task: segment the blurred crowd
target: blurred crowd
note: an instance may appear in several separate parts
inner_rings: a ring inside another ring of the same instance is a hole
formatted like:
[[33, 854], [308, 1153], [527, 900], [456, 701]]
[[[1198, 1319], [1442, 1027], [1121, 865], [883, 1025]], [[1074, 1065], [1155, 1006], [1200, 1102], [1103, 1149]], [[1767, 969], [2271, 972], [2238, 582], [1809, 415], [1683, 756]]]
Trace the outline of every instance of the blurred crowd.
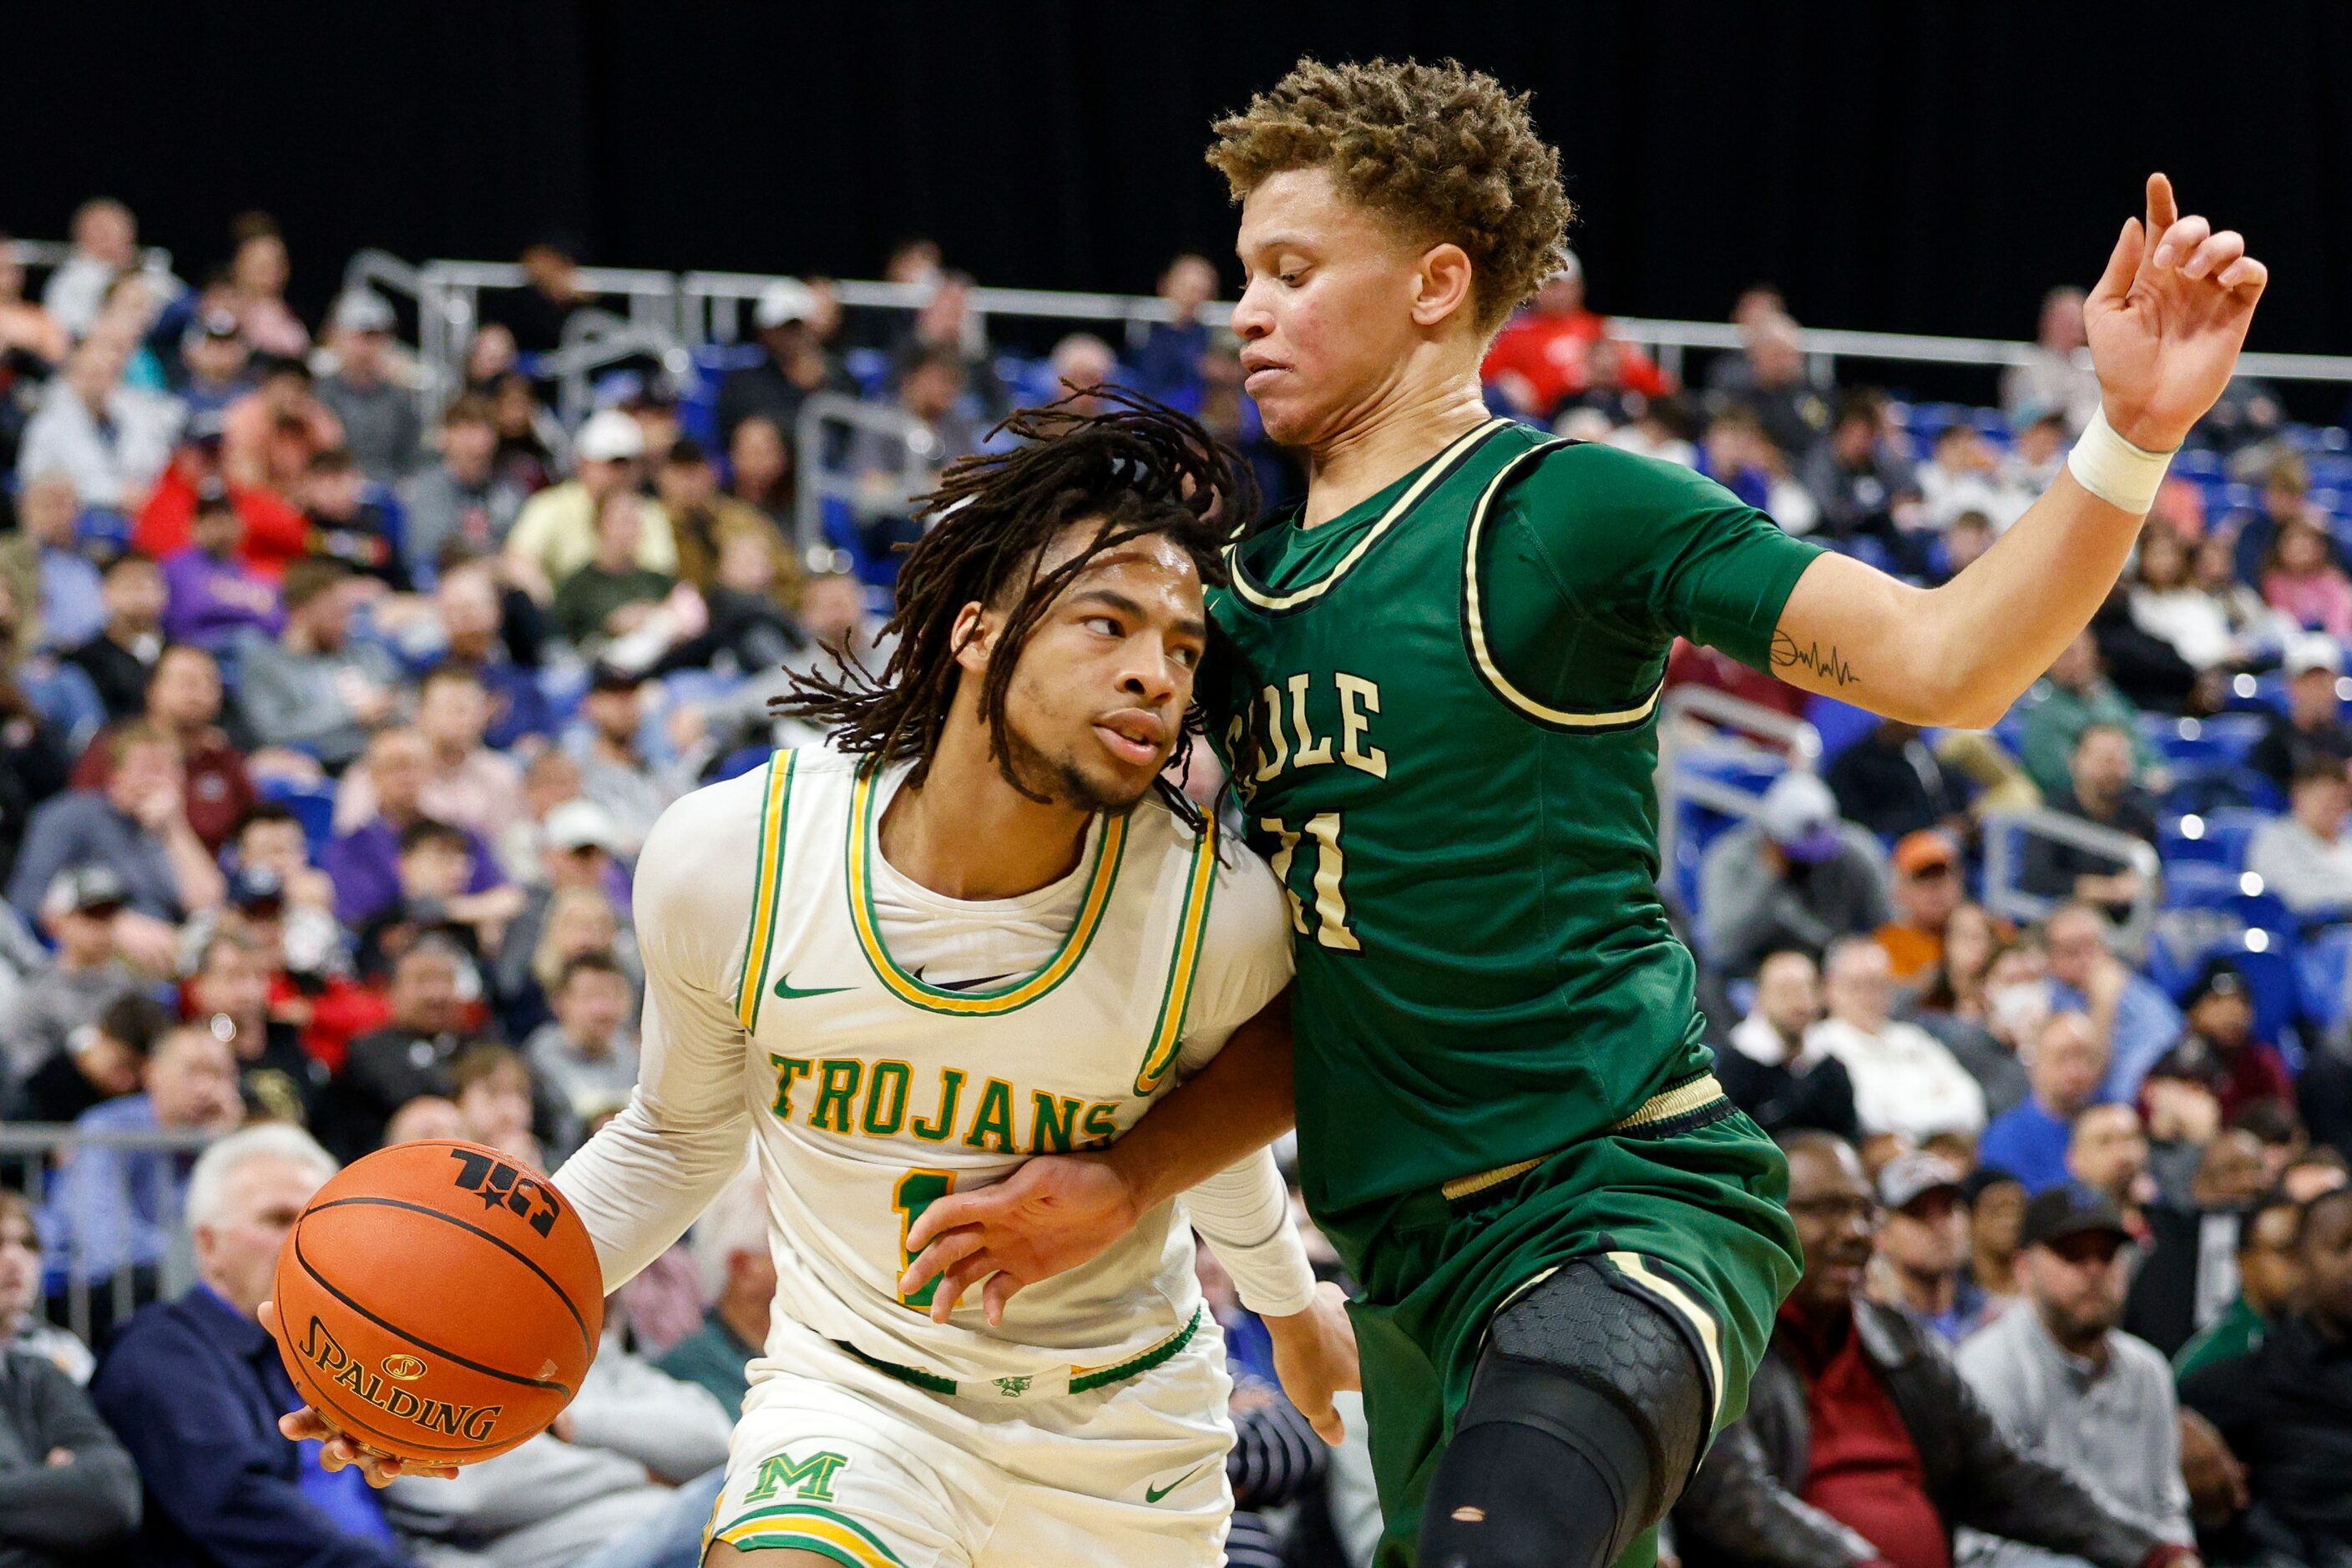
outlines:
[[[0, 253], [0, 1126], [49, 1129], [0, 1173], [0, 1564], [73, 1562], [646, 1567], [692, 1561], [774, 1283], [755, 1181], [616, 1297], [595, 1377], [554, 1431], [453, 1481], [407, 1480], [379, 1496], [275, 1429], [293, 1396], [256, 1316], [285, 1226], [336, 1164], [403, 1139], [464, 1136], [548, 1171], [627, 1100], [637, 1071], [631, 863], [667, 805], [803, 737], [766, 712], [785, 675], [882, 658], [896, 547], [917, 535], [911, 500], [1011, 408], [1116, 383], [1195, 414], [1244, 453], [1276, 501], [1298, 479], [1256, 429], [1205, 258], [1176, 257], [1158, 283], [1170, 319], [1123, 344], [1071, 333], [1033, 359], [991, 340], [969, 279], [915, 240], [883, 269], [929, 301], [913, 312], [846, 311], [824, 279], [777, 279], [751, 303], [752, 337], [679, 379], [628, 365], [567, 426], [539, 368], [592, 295], [568, 247], [534, 246], [520, 289], [488, 292], [458, 381], [428, 410], [394, 301], [354, 289], [312, 321], [288, 302], [292, 259], [266, 216], [238, 218], [215, 270], [184, 281], [142, 251], [128, 209], [94, 200], [74, 216], [69, 258], [38, 279]], [[1682, 1559], [1925, 1568], [2035, 1552], [2130, 1568], [2193, 1544], [2232, 1563], [2352, 1562], [2352, 1514], [2327, 1479], [2349, 1449], [2351, 1067], [2335, 925], [2352, 900], [2341, 646], [2352, 617], [2326, 474], [2345, 443], [2287, 423], [2273, 393], [2242, 384], [2198, 435], [2113, 602], [1999, 731], [1942, 735], [1838, 714], [1704, 649], [1678, 648], [1670, 675], [1821, 726], [1821, 766], [1780, 767], [1749, 816], [1698, 824], [1664, 888], [1693, 945], [1726, 1088], [1788, 1147], [1807, 1268], [1747, 1417], [1721, 1439], [1665, 1541]], [[1794, 531], [1930, 584], [1990, 549], [2050, 481], [2095, 401], [2076, 294], [2055, 292], [1998, 409], [1935, 409], [1831, 380], [1770, 289], [1738, 300], [1743, 342], [1688, 385], [1590, 309], [1573, 258], [1494, 344], [1486, 378], [1496, 411], [1702, 469]], [[1203, 1261], [1235, 1362], [1236, 1563], [1362, 1564], [1379, 1527], [1360, 1443], [1326, 1451], [1280, 1396], [1262, 1334]], [[2036, 805], [2106, 833], [2023, 844], [2005, 899], [1986, 883], [1999, 811]], [[803, 413], [827, 394], [894, 413], [803, 446]], [[2333, 961], [2334, 991], [2306, 997], [2296, 977]]]

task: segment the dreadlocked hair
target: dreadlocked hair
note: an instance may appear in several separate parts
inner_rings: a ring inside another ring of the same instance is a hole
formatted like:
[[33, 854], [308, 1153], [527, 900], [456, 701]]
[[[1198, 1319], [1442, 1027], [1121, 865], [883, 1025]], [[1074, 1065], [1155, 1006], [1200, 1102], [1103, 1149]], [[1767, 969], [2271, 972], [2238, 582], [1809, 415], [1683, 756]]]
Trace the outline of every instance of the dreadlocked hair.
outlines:
[[[1009, 755], [1004, 701], [1024, 643], [1058, 596], [1099, 554], [1146, 535], [1165, 536], [1185, 551], [1205, 585], [1227, 581], [1223, 547], [1257, 506], [1249, 470], [1193, 420], [1149, 398], [1111, 387], [1084, 392], [1108, 411], [1087, 415], [1062, 403], [1016, 411], [995, 428], [1018, 443], [1006, 451], [961, 458], [947, 468], [937, 489], [919, 498], [916, 516], [928, 529], [907, 551], [897, 582], [897, 609], [884, 629], [898, 640], [878, 678], [850, 658], [837, 673], [793, 674], [791, 692], [772, 700], [772, 711], [819, 727], [839, 749], [883, 762], [913, 759], [912, 783], [920, 784], [938, 747], [961, 672], [954, 626], [965, 605], [1010, 605], [988, 662], [979, 706], [995, 756]], [[1071, 557], [1045, 571], [1045, 550], [1066, 528], [1090, 519], [1099, 522], [1091, 539]], [[1180, 773], [1203, 722], [1196, 702], [1183, 715], [1170, 767]], [[1163, 775], [1161, 790], [1190, 821], [1199, 815]]]

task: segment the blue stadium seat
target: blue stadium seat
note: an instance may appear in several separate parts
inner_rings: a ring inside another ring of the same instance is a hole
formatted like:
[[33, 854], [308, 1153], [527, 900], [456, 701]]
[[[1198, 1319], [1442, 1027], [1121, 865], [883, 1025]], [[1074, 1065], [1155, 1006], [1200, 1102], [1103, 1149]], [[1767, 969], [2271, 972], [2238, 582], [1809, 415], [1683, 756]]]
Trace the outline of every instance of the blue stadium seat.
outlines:
[[2341, 1023], [2345, 1017], [2347, 967], [2352, 961], [2352, 926], [2336, 926], [2300, 944], [2296, 956], [2301, 1011], [2307, 1025], [2315, 1032], [2323, 1032]]
[[2249, 928], [2259, 928], [2277, 934], [2292, 934], [2299, 924], [2282, 897], [2267, 889], [2259, 876], [2227, 865], [2192, 860], [2165, 867], [2162, 906], [2168, 910], [2212, 910], [2232, 914]]
[[2228, 808], [2254, 808], [2263, 813], [2284, 809], [2277, 786], [2270, 778], [2245, 766], [2216, 759], [2182, 759], [2170, 764], [2171, 778], [2160, 799], [2163, 809], [2175, 814], [2200, 814], [2210, 816]]
[[2173, 459], [2170, 471], [2179, 476], [2200, 481], [2221, 479], [2223, 475], [2223, 464], [2220, 455], [2208, 449], [2188, 448], [2179, 452]]
[[731, 753], [721, 762], [711, 782], [723, 782], [752, 771], [767, 762], [772, 751], [772, 747], [754, 745], [741, 748]]
[[1821, 732], [1822, 751], [1819, 762], [1822, 766], [1868, 734], [1879, 722], [1878, 716], [1860, 708], [1817, 694], [1808, 699], [1804, 717]]
[[331, 783], [306, 784], [278, 777], [265, 777], [257, 783], [262, 799], [284, 805], [294, 813], [303, 828], [312, 860], [315, 865], [333, 837], [332, 819], [336, 787]]
[[2147, 970], [2149, 977], [2177, 1001], [2184, 997], [2203, 965], [2214, 958], [2226, 958], [2244, 973], [2254, 1001], [2256, 1032], [2262, 1038], [2287, 1047], [2296, 1043], [2292, 1032], [2302, 1011], [2296, 945], [2291, 932], [2284, 935], [2247, 925], [2233, 915], [2210, 910], [2179, 910], [2158, 915], [2151, 937]]
[[2268, 814], [2242, 807], [2226, 807], [2205, 814], [2189, 813], [2161, 827], [2157, 847], [2168, 876], [2176, 863], [2200, 863], [2221, 866], [2233, 876], [2243, 871], [2247, 847], [2254, 832], [2268, 819]]

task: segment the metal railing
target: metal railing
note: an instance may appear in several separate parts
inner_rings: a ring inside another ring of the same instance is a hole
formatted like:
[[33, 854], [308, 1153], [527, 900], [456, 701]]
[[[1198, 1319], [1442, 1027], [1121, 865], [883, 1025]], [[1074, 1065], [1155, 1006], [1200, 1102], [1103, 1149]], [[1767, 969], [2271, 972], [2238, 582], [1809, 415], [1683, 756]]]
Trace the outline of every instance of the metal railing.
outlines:
[[[1173, 306], [1156, 296], [976, 287], [970, 295], [974, 334], [985, 338], [985, 321], [992, 316], [1118, 323], [1131, 346], [1152, 323], [1173, 321]], [[719, 343], [738, 342], [744, 335], [743, 307], [782, 278], [778, 275], [691, 271], [678, 277], [680, 329], [693, 341]], [[929, 301], [933, 290], [926, 285], [841, 279], [831, 286], [843, 307], [918, 310]], [[1230, 307], [1212, 304], [1203, 312], [1220, 322]]]
[[2022, 922], [2040, 921], [2072, 896], [2037, 894], [2021, 885], [2025, 865], [2021, 840], [2039, 837], [2096, 855], [2139, 872], [2139, 888], [2127, 917], [2116, 931], [2116, 944], [2129, 954], [2143, 952], [2161, 892], [2161, 864], [2155, 847], [2133, 836], [2045, 808], [2002, 808], [1985, 813], [1981, 820], [1985, 853], [1984, 905], [1990, 913]]
[[871, 403], [841, 394], [820, 393], [804, 400], [794, 430], [796, 485], [793, 543], [805, 563], [824, 546], [824, 506], [828, 500], [843, 501], [861, 516], [874, 512], [874, 500], [856, 472], [832, 461], [858, 431], [882, 435], [900, 458], [896, 487], [907, 498], [931, 488], [940, 464], [954, 454], [938, 452], [936, 440], [920, 422], [895, 405]]
[[[19, 264], [28, 268], [53, 268], [63, 264], [72, 253], [68, 241], [48, 241], [17, 238], [10, 241], [6, 248]], [[143, 247], [140, 252], [142, 269], [169, 272], [173, 262], [171, 251], [159, 247]]]
[[[446, 374], [448, 386], [463, 384], [464, 358], [480, 318], [482, 292], [517, 290], [529, 287], [528, 274], [519, 263], [432, 260], [416, 268], [420, 358]], [[677, 278], [670, 272], [634, 268], [581, 268], [575, 276], [582, 289], [603, 300], [621, 299], [626, 302], [626, 318], [631, 323], [678, 335]]]
[[[71, 1245], [59, 1248], [57, 1237], [44, 1237], [50, 1249], [45, 1262], [52, 1274], [63, 1268], [63, 1289], [45, 1291], [47, 1311], [51, 1320], [89, 1343], [96, 1329], [119, 1322], [150, 1300], [177, 1296], [194, 1280], [193, 1255], [183, 1215], [167, 1216], [173, 1237], [157, 1265], [117, 1268], [96, 1279], [81, 1268]], [[23, 1192], [37, 1212], [45, 1208], [64, 1163], [82, 1151], [102, 1148], [163, 1157], [197, 1154], [214, 1140], [212, 1133], [84, 1129], [69, 1124], [0, 1123], [0, 1184]]]
[[539, 376], [557, 383], [557, 415], [570, 427], [590, 411], [592, 376], [596, 371], [633, 358], [653, 357], [671, 377], [681, 381], [692, 372], [691, 355], [674, 331], [650, 321], [635, 321], [593, 307], [575, 311], [565, 321], [561, 347], [539, 359]]
[[1689, 770], [1682, 764], [1696, 757], [1727, 758], [1803, 772], [1813, 771], [1822, 750], [1820, 731], [1811, 722], [1706, 686], [1685, 685], [1668, 690], [1661, 700], [1655, 784], [1659, 807], [1659, 844], [1662, 875], [1670, 880], [1675, 876], [1682, 804], [1695, 805], [1747, 821], [1756, 816], [1760, 805], [1760, 794]]

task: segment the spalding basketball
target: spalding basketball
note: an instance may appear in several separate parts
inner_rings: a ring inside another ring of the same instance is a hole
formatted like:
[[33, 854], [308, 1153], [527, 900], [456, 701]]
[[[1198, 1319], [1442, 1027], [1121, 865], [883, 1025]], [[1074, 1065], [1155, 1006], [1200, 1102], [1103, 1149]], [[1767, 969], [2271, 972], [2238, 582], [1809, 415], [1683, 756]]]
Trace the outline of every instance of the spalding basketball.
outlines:
[[464, 1142], [422, 1141], [395, 1145], [359, 1159], [320, 1189], [296, 1223], [278, 1260], [274, 1293], [281, 1355], [298, 1392], [331, 1423], [365, 1447], [404, 1458], [438, 1464], [476, 1462], [509, 1449], [544, 1430], [572, 1398], [596, 1352], [603, 1319], [602, 1274], [587, 1231], [551, 1184], [493, 1149]]

